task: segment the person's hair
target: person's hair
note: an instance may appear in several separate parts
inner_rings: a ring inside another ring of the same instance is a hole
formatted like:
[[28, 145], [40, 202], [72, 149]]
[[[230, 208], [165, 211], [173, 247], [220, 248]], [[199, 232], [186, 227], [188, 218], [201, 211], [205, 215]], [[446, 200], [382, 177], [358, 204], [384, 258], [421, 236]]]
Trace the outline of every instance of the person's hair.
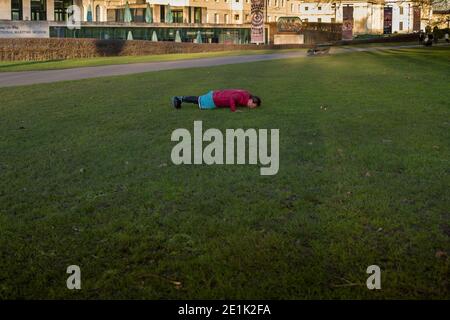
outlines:
[[254, 103], [259, 107], [261, 104], [261, 99], [257, 96], [255, 96], [251, 95], [250, 98], [252, 99], [253, 103]]

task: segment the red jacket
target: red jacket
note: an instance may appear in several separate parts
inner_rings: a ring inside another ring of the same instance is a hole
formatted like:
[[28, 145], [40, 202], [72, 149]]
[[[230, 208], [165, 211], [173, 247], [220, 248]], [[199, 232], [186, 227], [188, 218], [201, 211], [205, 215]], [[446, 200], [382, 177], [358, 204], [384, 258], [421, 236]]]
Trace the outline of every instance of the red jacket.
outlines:
[[236, 111], [236, 106], [240, 105], [243, 106], [247, 106], [248, 101], [250, 98], [250, 94], [247, 90], [233, 89], [227, 89], [223, 90], [215, 90], [213, 93], [213, 98], [214, 104], [218, 107], [229, 107], [232, 112]]

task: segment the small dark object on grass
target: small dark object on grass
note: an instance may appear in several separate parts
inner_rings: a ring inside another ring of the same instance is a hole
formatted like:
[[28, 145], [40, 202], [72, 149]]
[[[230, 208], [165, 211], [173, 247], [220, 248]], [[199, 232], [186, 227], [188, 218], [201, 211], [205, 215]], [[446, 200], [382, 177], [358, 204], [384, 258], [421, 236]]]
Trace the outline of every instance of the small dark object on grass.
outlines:
[[309, 49], [308, 48], [307, 55], [310, 56], [321, 55], [328, 54], [330, 50], [330, 46], [328, 45], [318, 45], [313, 48]]

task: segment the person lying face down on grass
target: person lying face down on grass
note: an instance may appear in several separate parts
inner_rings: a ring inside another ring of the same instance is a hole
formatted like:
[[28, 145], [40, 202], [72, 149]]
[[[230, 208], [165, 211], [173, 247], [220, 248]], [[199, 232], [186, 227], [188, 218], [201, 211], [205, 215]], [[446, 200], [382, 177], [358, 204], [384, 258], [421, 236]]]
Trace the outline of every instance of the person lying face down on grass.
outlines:
[[188, 103], [197, 104], [200, 110], [220, 108], [230, 108], [231, 112], [235, 112], [238, 106], [243, 106], [252, 109], [261, 105], [261, 99], [258, 97], [245, 90], [237, 89], [225, 89], [223, 90], [214, 90], [200, 96], [178, 96], [172, 97], [172, 104], [174, 108], [179, 109], [181, 108], [182, 103]]

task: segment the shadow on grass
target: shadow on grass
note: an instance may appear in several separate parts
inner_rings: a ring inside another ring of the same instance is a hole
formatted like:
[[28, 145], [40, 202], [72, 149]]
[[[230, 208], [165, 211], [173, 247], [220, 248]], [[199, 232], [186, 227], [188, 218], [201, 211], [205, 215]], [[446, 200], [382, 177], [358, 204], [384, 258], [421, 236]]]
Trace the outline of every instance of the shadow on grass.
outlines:
[[438, 66], [447, 67], [449, 64], [440, 60], [432, 59], [437, 55], [438, 55], [440, 50], [430, 50], [425, 56], [420, 48], [418, 52], [412, 51], [406, 51], [403, 49], [390, 49], [390, 50], [375, 52], [377, 51], [371, 51], [365, 52], [366, 55], [371, 56], [379, 60], [383, 55], [387, 55], [391, 58], [390, 62], [385, 60], [381, 61], [383, 65], [395, 67], [398, 62], [405, 62], [413, 65], [419, 68], [427, 68], [433, 66]]

